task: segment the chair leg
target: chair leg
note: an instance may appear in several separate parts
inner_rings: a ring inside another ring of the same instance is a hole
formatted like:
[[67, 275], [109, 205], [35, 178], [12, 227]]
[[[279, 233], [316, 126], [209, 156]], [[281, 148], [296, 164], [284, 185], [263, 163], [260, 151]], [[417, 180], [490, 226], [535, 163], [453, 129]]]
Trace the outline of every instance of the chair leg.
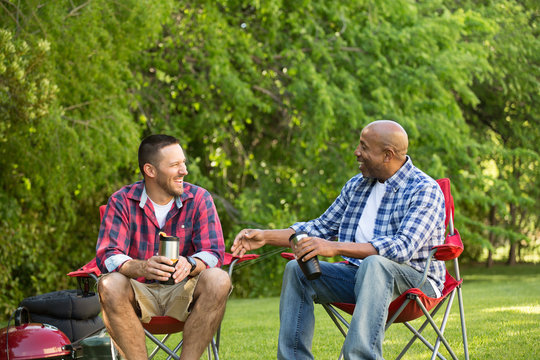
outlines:
[[111, 337], [111, 352], [112, 360], [120, 360], [120, 357], [118, 352], [115, 346], [114, 340]]
[[321, 304], [340, 331], [345, 338], [348, 332], [343, 329], [342, 324], [348, 329], [349, 326], [348, 323], [335, 308], [328, 304]]
[[161, 341], [148, 331], [145, 328], [144, 331], [147, 337], [151, 339], [160, 349], [164, 351], [172, 358], [176, 360], [179, 360], [179, 356], [171, 351], [169, 348], [164, 345]]
[[208, 346], [208, 359], [211, 360], [211, 354], [213, 354], [213, 359], [215, 360], [219, 360], [218, 350], [216, 342], [214, 338], [212, 338], [211, 342]]
[[[450, 354], [454, 360], [458, 360], [457, 356], [456, 356], [443, 334], [439, 329], [437, 325], [429, 315], [429, 313], [425, 307], [420, 300], [417, 299], [416, 302], [426, 316], [433, 329], [437, 334], [437, 335], [443, 343]], [[452, 298], [455, 293], [452, 293], [451, 297], [449, 301], [448, 307], [452, 306], [451, 305]]]
[[[468, 346], [466, 328], [465, 322], [465, 318], [463, 302], [461, 285], [457, 286], [458, 296], [458, 300], [460, 312], [461, 327], [462, 331], [462, 335], [464, 351], [465, 360], [469, 360]], [[458, 281], [462, 278], [460, 276], [459, 263], [457, 258], [454, 259], [454, 263], [456, 278]]]
[[[160, 348], [159, 346], [156, 346], [149, 356], [149, 360], [153, 359], [154, 356], [159, 352]], [[170, 334], [168, 334], [160, 341], [163, 343], [169, 338]]]
[[462, 335], [464, 351], [465, 360], [469, 360], [468, 346], [467, 337], [466, 327], [465, 322], [465, 318], [463, 302], [461, 287], [461, 285], [457, 287], [458, 295], [458, 300], [460, 312], [460, 316], [462, 332]]
[[[401, 359], [409, 349], [412, 344], [417, 339], [421, 341], [431, 352], [434, 352], [435, 348], [428, 340], [421, 335], [421, 332], [424, 330], [425, 326], [430, 323], [426, 320], [420, 329], [416, 330], [413, 326], [406, 322], [402, 323], [415, 335], [411, 339], [407, 345], [398, 356], [395, 360]], [[438, 353], [437, 352], [437, 356], [442, 360], [447, 360], [442, 354]]]
[[[420, 335], [429, 323], [426, 319], [417, 331], [414, 327], [413, 327], [407, 322], [403, 323], [414, 335], [401, 352], [396, 359], [397, 360], [401, 359], [401, 358], [409, 349], [417, 338], [421, 341], [429, 348], [433, 351], [433, 346], [424, 338]], [[445, 300], [441, 301], [432, 311], [430, 315], [433, 317], [435, 316], [443, 304], [444, 304]]]
[[[183, 338], [178, 344], [173, 351], [176, 355], [182, 346], [183, 344]], [[169, 360], [171, 359], [171, 356], [170, 356], [166, 359]]]
[[344, 359], [343, 348], [343, 346], [340, 351], [340, 354], [338, 360], [342, 360]]
[[221, 323], [218, 327], [216, 334], [215, 340], [217, 351], [219, 351], [220, 341]]
[[388, 329], [394, 322], [401, 313], [406, 306], [408, 305], [411, 300], [416, 298], [416, 296], [412, 297], [409, 297], [403, 302], [399, 308], [387, 322], [385, 326], [385, 331], [389, 330]]
[[[450, 312], [453, 301], [456, 292], [452, 292], [451, 296], [449, 298], [446, 310], [442, 320], [440, 330], [443, 335], [445, 330], [445, 329]], [[433, 354], [430, 360], [434, 360], [437, 354], [440, 347], [441, 339], [438, 337], [435, 343]]]

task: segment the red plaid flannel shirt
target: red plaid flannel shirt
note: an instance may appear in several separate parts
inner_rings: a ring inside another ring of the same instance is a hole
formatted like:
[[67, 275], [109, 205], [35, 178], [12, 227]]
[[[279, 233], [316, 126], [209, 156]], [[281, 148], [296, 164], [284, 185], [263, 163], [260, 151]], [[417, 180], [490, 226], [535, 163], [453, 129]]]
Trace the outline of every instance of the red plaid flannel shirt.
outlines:
[[206, 263], [209, 267], [221, 266], [224, 256], [225, 247], [222, 230], [218, 215], [212, 198], [208, 191], [200, 187], [184, 182], [184, 193], [175, 199], [167, 216], [165, 226], [160, 230], [151, 202], [144, 191], [144, 182], [140, 181], [133, 184], [125, 186], [110, 197], [101, 223], [96, 250], [96, 257], [97, 265], [103, 273], [115, 271], [126, 261], [130, 259], [138, 259], [145, 260], [158, 253], [159, 244], [159, 232], [163, 231], [168, 235], [173, 235], [180, 238], [180, 255], [197, 257]]

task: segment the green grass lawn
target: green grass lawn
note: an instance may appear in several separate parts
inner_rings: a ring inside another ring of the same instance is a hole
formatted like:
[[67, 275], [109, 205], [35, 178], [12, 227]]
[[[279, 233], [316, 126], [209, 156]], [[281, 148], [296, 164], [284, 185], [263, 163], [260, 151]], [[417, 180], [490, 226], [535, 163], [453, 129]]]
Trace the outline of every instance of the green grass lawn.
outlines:
[[[463, 290], [470, 359], [496, 359], [540, 359], [540, 265], [521, 265], [510, 267], [500, 265], [490, 269], [479, 267], [469, 267], [461, 270], [464, 281]], [[220, 353], [220, 359], [275, 359], [279, 326], [278, 310], [279, 298], [265, 298], [263, 299], [230, 299], [222, 326]], [[316, 325], [313, 352], [316, 359], [337, 359], [343, 338], [321, 306], [316, 306]], [[384, 356], [388, 359], [395, 358], [410, 337], [410, 332], [402, 324], [395, 324], [387, 331], [384, 346]], [[456, 297], [446, 331], [447, 337], [458, 357], [463, 358], [463, 350], [459, 322], [459, 311]], [[412, 360], [429, 359], [430, 355], [421, 343], [416, 343], [404, 358]], [[436, 320], [441, 318], [443, 314], [438, 314]], [[443, 349], [442, 354], [447, 356], [447, 352]], [[419, 320], [412, 323], [418, 325]], [[427, 337], [432, 341], [434, 337]]]

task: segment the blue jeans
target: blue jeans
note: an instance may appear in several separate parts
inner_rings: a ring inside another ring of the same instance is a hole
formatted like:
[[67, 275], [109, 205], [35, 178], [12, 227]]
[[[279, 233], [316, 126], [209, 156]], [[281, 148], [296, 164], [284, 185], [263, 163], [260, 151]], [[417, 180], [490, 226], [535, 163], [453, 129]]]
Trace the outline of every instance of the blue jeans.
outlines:
[[[389, 304], [403, 292], [419, 283], [423, 275], [407, 265], [397, 263], [378, 255], [366, 257], [359, 267], [343, 263], [320, 262], [322, 275], [319, 279], [310, 281], [305, 277], [296, 261], [288, 262], [284, 273], [280, 304], [280, 327], [277, 358], [285, 360], [298, 359], [314, 359], [311, 351], [314, 328], [314, 303], [326, 303], [339, 302], [356, 304], [347, 336], [343, 347], [344, 359], [382, 359], [382, 346]], [[422, 289], [429, 296], [435, 296], [432, 286], [427, 280]]]

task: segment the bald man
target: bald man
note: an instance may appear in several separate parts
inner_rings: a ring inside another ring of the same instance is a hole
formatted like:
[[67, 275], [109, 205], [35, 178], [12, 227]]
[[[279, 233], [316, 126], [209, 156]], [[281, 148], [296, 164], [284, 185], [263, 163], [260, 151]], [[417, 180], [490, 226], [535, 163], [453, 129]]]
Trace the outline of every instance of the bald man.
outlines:
[[[355, 303], [356, 307], [343, 348], [344, 359], [382, 359], [382, 347], [389, 304], [404, 291], [420, 284], [430, 248], [444, 242], [445, 225], [444, 197], [436, 181], [415, 167], [407, 154], [408, 138], [403, 127], [394, 121], [380, 120], [368, 124], [362, 131], [359, 144], [354, 152], [361, 172], [348, 181], [335, 201], [319, 218], [306, 222], [299, 222], [286, 229], [274, 230], [244, 229], [236, 236], [231, 251], [238, 256], [267, 244], [292, 248], [298, 261], [306, 261], [317, 255], [328, 257], [340, 256], [347, 262], [335, 263], [320, 261], [322, 276], [314, 280], [308, 280], [301, 270], [296, 259], [288, 263], [284, 272], [280, 306], [280, 327], [277, 359], [313, 359], [311, 348], [314, 329], [314, 303]], [[428, 270], [428, 279], [420, 289], [429, 296], [438, 297], [442, 290], [445, 277], [444, 261], [433, 261]], [[310, 235], [295, 245], [289, 243], [290, 235], [304, 230]]]

